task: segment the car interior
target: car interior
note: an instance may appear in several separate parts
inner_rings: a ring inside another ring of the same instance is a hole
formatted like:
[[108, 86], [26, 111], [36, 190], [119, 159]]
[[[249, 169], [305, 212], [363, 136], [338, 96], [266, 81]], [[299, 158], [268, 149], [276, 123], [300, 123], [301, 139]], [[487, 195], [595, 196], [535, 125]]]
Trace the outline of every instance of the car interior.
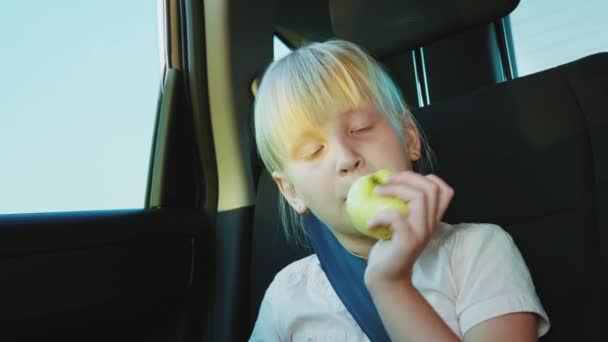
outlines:
[[541, 301], [551, 321], [551, 329], [540, 341], [599, 341], [603, 335], [603, 308], [608, 307], [608, 213], [608, 114], [604, 106], [608, 106], [608, 53], [594, 54], [563, 65], [522, 77], [514, 77], [505, 18], [519, 5], [519, 0], [411, 0], [312, 0], [305, 2], [293, 0], [224, 1], [164, 0], [167, 66], [158, 103], [145, 209], [0, 215], [0, 318], [0, 340], [11, 341], [50, 339], [89, 341], [246, 341], [251, 334], [265, 290], [279, 270], [314, 251], [284, 239], [278, 211], [279, 192], [256, 152], [252, 124], [253, 86], [273, 59], [274, 36], [291, 48], [336, 37], [357, 43], [378, 59], [397, 83], [436, 155], [437, 172], [457, 193], [443, 221], [450, 222], [488, 222], [498, 224], [511, 235], [526, 261]]

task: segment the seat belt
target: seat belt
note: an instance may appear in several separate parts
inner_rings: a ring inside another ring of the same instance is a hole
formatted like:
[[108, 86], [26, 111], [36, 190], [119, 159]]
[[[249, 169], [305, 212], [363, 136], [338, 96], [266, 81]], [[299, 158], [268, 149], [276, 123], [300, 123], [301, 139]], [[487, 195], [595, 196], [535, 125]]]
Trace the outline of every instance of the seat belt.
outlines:
[[364, 283], [364, 275], [366, 264], [363, 260], [349, 253], [339, 242], [327, 226], [312, 214], [304, 214], [304, 225], [310, 242], [320, 262], [322, 268], [337, 295], [363, 331], [372, 342], [386, 342], [390, 340], [367, 288]]

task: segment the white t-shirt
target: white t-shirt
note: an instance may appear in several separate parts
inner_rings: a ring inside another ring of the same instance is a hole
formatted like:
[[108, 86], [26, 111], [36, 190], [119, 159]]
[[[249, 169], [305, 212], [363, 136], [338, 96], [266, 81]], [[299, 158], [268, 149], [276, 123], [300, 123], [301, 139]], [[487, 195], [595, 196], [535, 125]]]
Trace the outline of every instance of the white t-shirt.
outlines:
[[[436, 234], [419, 257], [413, 269], [412, 283], [460, 339], [472, 327], [484, 321], [503, 314], [518, 312], [533, 312], [539, 316], [538, 336], [544, 335], [549, 329], [549, 321], [537, 295], [527, 267], [520, 253], [509, 234], [496, 225], [484, 224], [467, 224], [451, 225], [442, 223]], [[315, 254], [290, 264], [278, 273], [266, 291], [250, 341], [369, 341], [336, 294], [321, 267]]]

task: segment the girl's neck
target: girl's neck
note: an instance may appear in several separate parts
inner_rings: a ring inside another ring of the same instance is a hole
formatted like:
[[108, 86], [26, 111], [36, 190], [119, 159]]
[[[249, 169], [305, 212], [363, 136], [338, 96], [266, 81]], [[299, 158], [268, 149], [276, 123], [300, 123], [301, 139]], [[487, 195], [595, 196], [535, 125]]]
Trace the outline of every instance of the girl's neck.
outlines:
[[352, 254], [366, 261], [369, 255], [369, 253], [376, 241], [371, 238], [359, 235], [343, 234], [344, 233], [335, 232], [334, 234], [343, 247]]

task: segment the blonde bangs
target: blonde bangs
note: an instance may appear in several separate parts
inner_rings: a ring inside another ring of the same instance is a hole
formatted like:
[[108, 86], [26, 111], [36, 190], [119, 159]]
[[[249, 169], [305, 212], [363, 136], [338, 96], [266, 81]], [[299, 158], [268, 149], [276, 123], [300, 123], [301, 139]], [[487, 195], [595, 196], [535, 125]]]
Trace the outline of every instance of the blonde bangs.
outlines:
[[361, 106], [363, 102], [373, 102], [380, 97], [379, 90], [375, 83], [376, 75], [370, 75], [371, 69], [365, 55], [345, 53], [344, 47], [331, 51], [331, 45], [318, 48], [314, 44], [306, 48], [297, 50], [271, 65], [263, 79], [256, 97], [254, 124], [256, 132], [256, 142], [262, 159], [269, 171], [281, 170], [290, 145], [296, 137], [305, 132], [318, 130], [330, 117], [344, 113]]

